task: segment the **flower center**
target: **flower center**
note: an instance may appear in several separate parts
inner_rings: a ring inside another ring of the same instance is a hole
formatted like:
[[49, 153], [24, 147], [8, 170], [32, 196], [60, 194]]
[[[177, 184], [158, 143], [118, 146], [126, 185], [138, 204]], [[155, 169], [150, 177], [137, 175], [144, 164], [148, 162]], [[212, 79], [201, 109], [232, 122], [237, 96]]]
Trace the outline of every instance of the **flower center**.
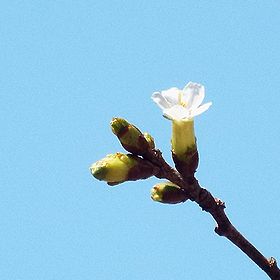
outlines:
[[179, 91], [178, 100], [178, 104], [184, 107], [188, 106], [187, 105], [187, 102], [184, 101], [182, 97], [182, 93], [180, 92]]

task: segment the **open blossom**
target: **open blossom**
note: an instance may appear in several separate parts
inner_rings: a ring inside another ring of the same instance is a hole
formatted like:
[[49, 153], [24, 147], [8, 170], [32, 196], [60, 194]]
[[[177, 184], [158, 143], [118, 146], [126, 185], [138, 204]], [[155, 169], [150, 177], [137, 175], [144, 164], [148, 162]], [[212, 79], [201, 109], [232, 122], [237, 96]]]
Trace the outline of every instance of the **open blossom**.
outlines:
[[190, 120], [194, 117], [206, 111], [212, 104], [211, 102], [201, 105], [204, 98], [205, 94], [204, 86], [197, 83], [190, 82], [181, 90], [175, 87], [159, 92], [153, 93], [152, 98], [155, 103], [163, 110], [163, 115], [167, 118], [173, 120]]

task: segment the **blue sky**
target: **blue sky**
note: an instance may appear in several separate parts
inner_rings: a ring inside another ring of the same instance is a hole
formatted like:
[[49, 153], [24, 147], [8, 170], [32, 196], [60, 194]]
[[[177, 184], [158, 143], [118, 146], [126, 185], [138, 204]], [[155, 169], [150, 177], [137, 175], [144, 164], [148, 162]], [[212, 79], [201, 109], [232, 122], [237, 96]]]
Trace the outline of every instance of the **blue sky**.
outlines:
[[0, 3], [0, 123], [2, 131], [0, 139], [1, 151], [0, 174], [0, 261], [1, 279], [18, 280], [94, 279], [98, 280], [155, 279], [266, 279], [265, 274], [227, 240], [217, 236], [213, 231], [215, 222], [195, 204], [165, 205], [153, 202], [150, 198], [150, 189], [158, 180], [154, 178], [144, 181], [130, 182], [111, 188], [104, 183], [93, 179], [89, 171], [90, 164], [112, 152], [123, 151], [109, 127], [110, 118], [117, 116], [126, 118], [144, 131], [150, 131], [167, 160], [172, 163], [170, 155], [170, 122], [163, 118], [160, 111], [150, 98], [152, 92], [169, 88], [173, 86], [182, 87], [190, 80], [206, 85], [206, 101], [213, 101], [212, 108], [195, 120], [200, 156], [200, 164], [197, 177], [202, 185], [226, 202], [229, 217], [239, 230], [268, 257], [273, 256], [280, 261], [279, 184], [280, 165], [279, 146], [280, 92], [278, 86], [280, 79], [280, 2], [274, 1], [125, 1], [4, 1]]

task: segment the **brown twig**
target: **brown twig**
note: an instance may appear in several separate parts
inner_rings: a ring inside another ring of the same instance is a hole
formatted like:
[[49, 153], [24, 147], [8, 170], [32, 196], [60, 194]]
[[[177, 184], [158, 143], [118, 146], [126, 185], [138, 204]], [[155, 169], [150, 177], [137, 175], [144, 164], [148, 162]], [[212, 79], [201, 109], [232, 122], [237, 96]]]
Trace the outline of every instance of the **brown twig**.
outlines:
[[215, 231], [218, 235], [226, 237], [229, 240], [240, 249], [273, 280], [280, 280], [280, 270], [277, 265], [276, 260], [272, 257], [268, 259], [263, 256], [261, 252], [256, 249], [238, 230], [234, 227], [224, 211], [226, 204], [219, 199], [213, 197], [213, 195], [207, 190], [201, 187], [195, 177], [193, 176], [184, 179], [181, 174], [167, 164], [159, 150], [151, 150], [147, 153], [143, 157], [151, 162], [159, 168], [159, 172], [155, 177], [161, 178], [165, 178], [182, 188], [186, 193], [186, 199], [189, 199], [197, 203], [203, 210], [207, 212], [213, 217], [217, 224]]

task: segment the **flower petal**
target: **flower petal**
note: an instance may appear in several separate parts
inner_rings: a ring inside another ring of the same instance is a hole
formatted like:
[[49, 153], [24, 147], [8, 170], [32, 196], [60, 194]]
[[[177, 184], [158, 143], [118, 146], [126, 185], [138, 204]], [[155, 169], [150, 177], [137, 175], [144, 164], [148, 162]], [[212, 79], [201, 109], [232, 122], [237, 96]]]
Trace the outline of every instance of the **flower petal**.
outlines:
[[188, 110], [182, 106], [178, 105], [176, 105], [168, 109], [163, 110], [163, 115], [167, 118], [173, 120], [178, 120], [187, 118], [188, 120], [190, 114], [189, 110]]
[[189, 120], [207, 110], [212, 104], [211, 102], [201, 105], [205, 95], [205, 90], [203, 85], [193, 82], [189, 82], [182, 91], [175, 87], [159, 92], [154, 92], [152, 96], [152, 100], [163, 110], [163, 115], [167, 118], [173, 120]]
[[205, 96], [205, 90], [203, 85], [196, 83], [190, 82], [184, 87], [183, 92], [183, 99], [186, 104], [186, 108], [191, 109], [195, 109], [199, 107], [199, 106], [202, 102]]
[[167, 90], [162, 91], [161, 93], [163, 96], [171, 106], [170, 107], [178, 104], [179, 100], [179, 93], [182, 92], [182, 91], [175, 87], [173, 87]]
[[209, 109], [209, 108], [212, 104], [212, 102], [208, 102], [210, 103], [206, 103], [200, 106], [192, 111], [191, 112], [191, 116], [193, 117], [201, 114], [207, 110]]
[[160, 92], [154, 92], [151, 97], [154, 102], [163, 110], [171, 107], [171, 106]]

